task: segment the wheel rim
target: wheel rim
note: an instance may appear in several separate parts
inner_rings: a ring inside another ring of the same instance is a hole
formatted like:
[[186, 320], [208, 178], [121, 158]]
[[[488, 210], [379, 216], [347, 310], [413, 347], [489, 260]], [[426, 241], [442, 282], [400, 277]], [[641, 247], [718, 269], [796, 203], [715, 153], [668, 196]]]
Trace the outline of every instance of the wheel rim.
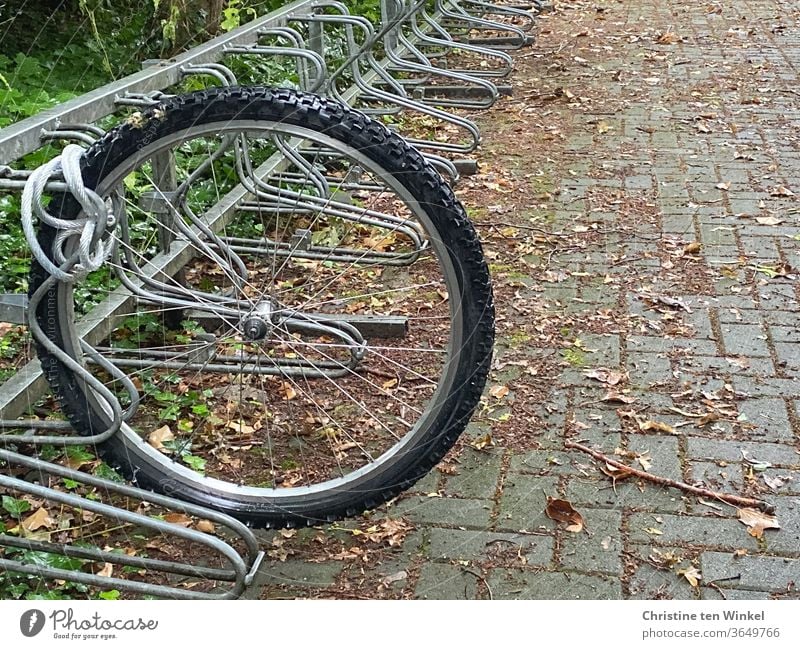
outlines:
[[[322, 426], [322, 432], [331, 438], [325, 442], [340, 470], [343, 465], [337, 454], [346, 454], [354, 449], [367, 452], [362, 466], [338, 476], [325, 479], [317, 478], [323, 473], [313, 472], [306, 477], [307, 484], [295, 484], [290, 477], [287, 486], [275, 486], [287, 483], [287, 475], [291, 476], [294, 470], [290, 463], [297, 461], [287, 456], [276, 456], [276, 445], [288, 438], [281, 437], [273, 426], [260, 441], [268, 447], [270, 456], [266, 459], [273, 484], [269, 486], [246, 486], [234, 483], [235, 472], [215, 474], [208, 470], [210, 462], [206, 460], [206, 476], [188, 467], [182, 451], [179, 461], [169, 462], [163, 451], [147, 441], [148, 435], [167, 425], [174, 436], [183, 420], [163, 417], [140, 430], [135, 419], [132, 426], [124, 425], [121, 433], [130, 449], [142, 460], [167, 471], [167, 477], [205, 491], [212, 490], [221, 494], [254, 501], [278, 501], [316, 494], [331, 493], [341, 490], [357, 490], [359, 486], [401, 459], [406, 450], [415, 444], [424, 431], [431, 427], [440, 414], [439, 410], [453, 388], [463, 336], [460, 325], [460, 293], [457, 274], [444, 242], [432, 235], [437, 228], [406, 187], [384, 169], [376, 169], [372, 181], [380, 181], [402, 201], [428, 236], [430, 255], [435, 259], [442, 276], [438, 281], [446, 290], [447, 343], [436, 349], [440, 356], [441, 371], [424, 410], [417, 409], [415, 421], [405, 432], [379, 453], [366, 449], [354, 438], [351, 426], [359, 417], [350, 417], [346, 422], [344, 416], [328, 412], [328, 406], [315, 399], [316, 418], [313, 409], [310, 424]], [[302, 138], [324, 148], [335, 149], [339, 155], [347, 158], [366, 169], [375, 168], [375, 164], [361, 152], [332, 138], [299, 127], [265, 121], [258, 123], [247, 121], [207, 124], [193, 128], [191, 136], [200, 140], [214, 134], [237, 132], [245, 127], [251, 139], [257, 128], [261, 134], [279, 131], [287, 137]], [[168, 150], [179, 142], [188, 138], [188, 132], [183, 132], [164, 138], [140, 150], [134, 160], [116, 168], [105, 177], [98, 188], [100, 195], [106, 195], [124, 179], [130, 178], [130, 170], [145, 167], [157, 150]], [[285, 402], [282, 415], [308, 416], [297, 407], [299, 397], [305, 397], [310, 390], [304, 381], [292, 377], [288, 382], [282, 376], [279, 389], [284, 391]], [[364, 380], [362, 373], [346, 375], [353, 383], [382, 394], [387, 402], [399, 400], [392, 379], [379, 377], [380, 383], [375, 379]], [[372, 421], [375, 426], [385, 422], [370, 420], [369, 411], [372, 407], [367, 401], [340, 384], [333, 385], [345, 405], [350, 405], [361, 417], [362, 423]], [[216, 411], [215, 416], [222, 419], [226, 432], [246, 434], [264, 431], [264, 423], [255, 431], [257, 421], [233, 412], [234, 418], [226, 421]], [[409, 355], [416, 353], [414, 346], [369, 345], [365, 362], [394, 353]], [[71, 316], [73, 305], [72, 290], [62, 289], [59, 294], [61, 313]], [[399, 367], [396, 358], [383, 358], [381, 369], [388, 367], [423, 374], [410, 367], [411, 361], [403, 363], [404, 367]], [[78, 332], [71, 328], [65, 341], [74, 356], [79, 348]], [[406, 421], [412, 418], [407, 410], [395, 419]], [[377, 292], [365, 296], [363, 291], [349, 300], [365, 297], [376, 298]], [[303, 455], [303, 446], [307, 441], [299, 440], [299, 455]], [[330, 388], [331, 379], [317, 379]], [[262, 292], [258, 298], [275, 297], [266, 292]], [[350, 275], [355, 275], [355, 264], [348, 267]], [[332, 433], [324, 428], [331, 422], [334, 428]], [[193, 446], [190, 457], [199, 457]], [[146, 370], [136, 370], [139, 377], [144, 376]], [[324, 342], [314, 346], [316, 353]], [[144, 410], [145, 414], [153, 416], [152, 410]], [[437, 282], [428, 282], [427, 290]], [[302, 457], [303, 464], [309, 463], [306, 457]], [[94, 402], [94, 408], [100, 411], [100, 406]], [[178, 451], [173, 449], [171, 454], [174, 458]], [[209, 293], [198, 291], [207, 298]], [[86, 397], [93, 402], [93, 394]], [[441, 303], [437, 308], [442, 312]], [[318, 266], [314, 271], [321, 272]], [[236, 457], [234, 463], [242, 458]], [[396, 382], [402, 384], [402, 378]], [[407, 406], [411, 403], [400, 403]]]

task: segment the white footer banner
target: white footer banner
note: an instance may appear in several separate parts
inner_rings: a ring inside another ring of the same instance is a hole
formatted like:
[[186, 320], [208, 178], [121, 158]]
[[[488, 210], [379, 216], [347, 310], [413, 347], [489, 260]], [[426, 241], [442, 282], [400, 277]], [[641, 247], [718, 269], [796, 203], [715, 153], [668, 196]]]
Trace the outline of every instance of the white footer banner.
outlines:
[[224, 602], [125, 601], [119, 602], [75, 601], [0, 601], [0, 647], [26, 648], [80, 646], [177, 648], [214, 647], [244, 649], [255, 647], [381, 648], [438, 647], [502, 647], [499, 643], [534, 648], [548, 645], [589, 647], [676, 646], [707, 649], [718, 647], [800, 647], [800, 601], [447, 601], [248, 601]]

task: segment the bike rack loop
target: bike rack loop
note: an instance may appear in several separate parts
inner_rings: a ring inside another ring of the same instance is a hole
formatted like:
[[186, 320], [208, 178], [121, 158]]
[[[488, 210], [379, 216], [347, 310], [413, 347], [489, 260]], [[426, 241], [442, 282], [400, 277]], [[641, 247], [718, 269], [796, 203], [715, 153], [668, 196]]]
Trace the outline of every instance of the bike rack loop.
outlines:
[[[21, 465], [42, 474], [58, 476], [165, 507], [177, 509], [218, 523], [240, 538], [248, 549], [244, 557], [221, 539], [115, 507], [0, 474], [0, 486], [90, 511], [205, 545], [226, 558], [231, 567], [223, 570], [142, 558], [124, 557], [97, 549], [78, 548], [6, 535], [0, 536], [0, 547], [12, 547], [57, 553], [89, 560], [116, 562], [128, 566], [231, 582], [231, 590], [214, 594], [198, 593], [181, 589], [26, 564], [0, 558], [0, 567], [12, 571], [84, 583], [95, 586], [127, 589], [137, 593], [180, 598], [237, 598], [250, 582], [263, 556], [252, 533], [245, 526], [228, 516], [179, 500], [113, 482], [0, 448], [0, 459], [8, 465]], [[43, 142], [69, 139], [89, 145], [104, 132], [91, 124], [125, 105], [148, 105], [191, 68], [223, 78], [218, 61], [225, 53], [273, 55], [282, 54], [297, 57], [299, 77], [304, 80], [299, 63], [303, 58], [315, 72], [311, 76], [316, 84], [324, 82], [325, 69], [319, 67], [319, 57], [297, 48], [272, 48], [258, 45], [259, 38], [266, 34], [280, 34], [290, 20], [324, 21], [321, 15], [313, 15], [314, 0], [297, 0], [269, 14], [167, 61], [161, 61], [133, 75], [95, 90], [0, 131], [0, 189], [20, 189], [29, 173], [5, 165], [41, 147]], [[18, 376], [12, 399], [43, 392], [44, 384], [36, 367], [26, 367]], [[387, 58], [379, 64], [385, 69], [390, 63], [408, 69], [402, 57], [407, 51], [416, 56], [413, 42], [395, 25], [395, 36], [403, 42], [386, 49]], [[26, 309], [25, 300], [15, 295], [0, 297], [0, 314], [9, 322], [25, 322], [18, 314]], [[69, 426], [63, 422], [3, 420], [0, 426], [66, 430]], [[366, 91], [377, 90], [367, 82], [338, 96], [351, 102]], [[58, 436], [59, 444], [85, 444], [101, 440], [98, 435], [90, 437]], [[27, 444], [33, 441], [30, 429], [25, 435], [0, 435], [0, 442]], [[484, 85], [474, 77], [444, 70], [443, 76]], [[418, 64], [416, 70], [428, 74], [442, 74], [443, 70], [432, 65]], [[413, 20], [413, 37], [425, 37], [416, 22], [416, 13], [404, 17]], [[381, 92], [380, 99], [397, 102], [403, 96]], [[10, 401], [0, 399], [0, 414], [8, 416]], [[385, 75], [372, 66], [369, 78], [386, 80]], [[383, 37], [392, 32], [392, 25], [385, 25], [378, 35]], [[434, 41], [445, 35], [441, 29], [436, 29]], [[418, 107], [420, 102], [409, 102], [405, 107]], [[125, 301], [116, 296], [116, 306], [122, 306]], [[430, 24], [430, 17], [425, 14], [424, 23]], [[347, 28], [359, 23], [355, 19]], [[507, 26], [491, 23], [501, 29]]]

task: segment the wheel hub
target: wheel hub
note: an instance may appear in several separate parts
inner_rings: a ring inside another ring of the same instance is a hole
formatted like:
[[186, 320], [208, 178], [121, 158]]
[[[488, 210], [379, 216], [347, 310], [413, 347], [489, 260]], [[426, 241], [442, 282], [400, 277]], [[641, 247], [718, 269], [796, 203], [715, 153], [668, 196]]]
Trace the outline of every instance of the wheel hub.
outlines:
[[245, 338], [249, 340], [260, 340], [265, 338], [269, 335], [273, 328], [272, 315], [275, 311], [274, 304], [269, 300], [263, 300], [255, 305], [255, 307], [241, 321], [242, 332]]

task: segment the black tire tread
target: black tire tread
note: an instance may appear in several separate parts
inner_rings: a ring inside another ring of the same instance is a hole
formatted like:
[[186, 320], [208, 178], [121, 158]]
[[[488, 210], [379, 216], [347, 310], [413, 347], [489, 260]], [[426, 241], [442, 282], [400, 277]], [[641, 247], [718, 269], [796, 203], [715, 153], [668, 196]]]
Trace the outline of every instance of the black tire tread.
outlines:
[[[255, 511], [230, 500], [187, 489], [164, 476], [152, 475], [143, 467], [135, 466], [125, 441], [116, 435], [98, 450], [106, 460], [137, 485], [222, 510], [252, 525], [271, 527], [309, 525], [353, 515], [375, 507], [403, 492], [428, 472], [443, 458], [466, 426], [480, 398], [490, 369], [494, 336], [494, 310], [490, 278], [478, 237], [452, 190], [420, 153], [383, 125], [346, 106], [312, 94], [265, 87], [227, 87], [174, 97], [145, 112], [141, 120], [131, 121], [109, 132], [86, 152], [82, 166], [86, 186], [95, 187], [106, 170], [116, 168], [132, 148], [198, 121], [207, 122], [217, 117], [228, 120], [260, 112], [316, 130], [360, 148], [395, 173], [402, 173], [407, 186], [413, 186], [416, 197], [434, 205], [447, 217], [438, 219], [444, 226], [439, 233], [450, 250], [458, 250], [457, 269], [461, 274], [462, 298], [471, 326], [465, 346], [469, 351], [465, 370], [457, 375], [455, 393], [446, 423], [413, 453], [413, 461], [407, 461], [398, 478], [367, 493], [352, 493], [333, 502], [322, 502], [301, 512], [276, 509]], [[39, 345], [38, 353], [47, 381], [72, 425], [82, 434], [90, 434], [100, 426], [88, 410], [76, 377], [54, 356]], [[54, 287], [41, 303], [36, 315], [39, 323], [52, 341], [63, 348], [63, 340], [59, 320]], [[29, 285], [31, 294], [47, 279], [47, 272], [34, 261]], [[61, 217], [77, 216], [78, 206], [70, 197], [62, 197]], [[43, 225], [39, 237], [44, 250], [50, 250], [56, 232]]]

